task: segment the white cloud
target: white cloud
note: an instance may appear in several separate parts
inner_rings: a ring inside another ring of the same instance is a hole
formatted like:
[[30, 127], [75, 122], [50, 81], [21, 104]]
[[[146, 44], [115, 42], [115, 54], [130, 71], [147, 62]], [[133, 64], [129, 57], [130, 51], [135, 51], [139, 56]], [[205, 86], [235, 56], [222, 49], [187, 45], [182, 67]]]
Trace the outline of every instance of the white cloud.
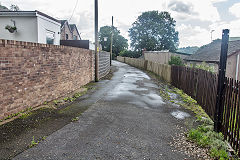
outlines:
[[206, 29], [202, 28], [198, 26], [193, 26], [189, 24], [188, 25], [184, 24], [180, 24], [182, 25], [177, 26], [177, 30], [179, 31], [179, 35], [180, 45], [179, 47], [196, 46], [201, 46], [210, 43], [211, 39], [210, 35], [210, 31], [209, 31]]
[[235, 21], [225, 22], [221, 22], [210, 25], [210, 27], [212, 30], [216, 30], [213, 33], [213, 37], [214, 39], [221, 38], [222, 34], [222, 30], [225, 29], [230, 29], [230, 37], [240, 37], [240, 32], [239, 28], [240, 24], [240, 20], [233, 20]]
[[[128, 30], [132, 24], [142, 12], [152, 10], [165, 11], [169, 11], [171, 15], [177, 22], [177, 29], [179, 30], [180, 46], [189, 46], [195, 45], [200, 46], [210, 42], [210, 31], [213, 27], [216, 30], [213, 34], [214, 38], [221, 36], [221, 30], [226, 27], [230, 27], [230, 34], [237, 35], [239, 33], [238, 29], [240, 25], [240, 20], [229, 22], [221, 22], [221, 20], [217, 9], [213, 4], [228, 0], [149, 0], [145, 1], [135, 0], [99, 0], [99, 27], [106, 25], [111, 25], [111, 17], [114, 16], [114, 26], [118, 27], [124, 37], [128, 39]], [[23, 10], [38, 10], [59, 19], [69, 19], [72, 13], [76, 0], [5, 0], [1, 0], [2, 4], [8, 7], [12, 4], [16, 4]], [[75, 13], [70, 23], [76, 23], [83, 39], [87, 39], [94, 40], [94, 0], [79, 0]], [[231, 7], [230, 12], [239, 17], [240, 8], [237, 10], [238, 5], [236, 4]], [[206, 25], [201, 27], [196, 26], [200, 23]], [[212, 25], [208, 26], [210, 22]]]
[[[208, 0], [200, 0], [202, 1], [196, 0], [171, 0], [167, 2], [168, 9], [172, 12], [174, 17], [178, 20], [185, 20], [198, 19], [202, 21], [206, 21], [215, 22], [220, 20], [220, 17], [218, 11], [216, 7], [214, 7], [212, 2]], [[173, 5], [174, 3], [175, 5], [175, 6]], [[182, 10], [185, 9], [185, 11]]]
[[236, 16], [236, 17], [240, 18], [240, 3], [237, 3], [235, 4], [231, 7], [229, 8], [229, 12]]
[[228, 0], [209, 0], [213, 3], [215, 3], [226, 2]]

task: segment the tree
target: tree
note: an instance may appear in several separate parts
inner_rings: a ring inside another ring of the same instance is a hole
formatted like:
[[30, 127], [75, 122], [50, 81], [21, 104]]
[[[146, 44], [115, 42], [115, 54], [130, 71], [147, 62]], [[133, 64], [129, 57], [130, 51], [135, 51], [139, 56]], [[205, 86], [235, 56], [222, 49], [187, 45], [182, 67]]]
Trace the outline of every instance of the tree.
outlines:
[[10, 10], [13, 11], [19, 11], [20, 10], [18, 6], [17, 5], [13, 5], [13, 3], [10, 7]]
[[[115, 56], [118, 56], [120, 52], [128, 48], [128, 40], [126, 39], [121, 35], [120, 36], [120, 31], [115, 27], [113, 27], [113, 52]], [[101, 27], [99, 32], [100, 44], [101, 44], [104, 51], [110, 52], [111, 36], [112, 31], [112, 27], [110, 26], [104, 26], [102, 27]], [[106, 41], [103, 40], [105, 39]]]
[[175, 30], [176, 22], [170, 15], [168, 12], [164, 12], [152, 11], [142, 13], [137, 19], [132, 25], [132, 26], [129, 30], [129, 34], [131, 41], [131, 46], [136, 50], [140, 51], [144, 49], [145, 47], [147, 51], [165, 50], [176, 51], [176, 49], [178, 45], [178, 32]]

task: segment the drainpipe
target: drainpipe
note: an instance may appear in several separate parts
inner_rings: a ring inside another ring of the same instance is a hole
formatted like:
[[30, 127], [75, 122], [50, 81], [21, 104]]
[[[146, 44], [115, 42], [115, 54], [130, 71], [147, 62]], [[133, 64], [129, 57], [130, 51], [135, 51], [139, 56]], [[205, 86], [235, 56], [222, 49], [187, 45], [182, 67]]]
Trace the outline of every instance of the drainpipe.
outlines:
[[238, 75], [239, 63], [239, 55], [238, 53], [237, 58], [236, 71], [236, 80], [238, 80]]

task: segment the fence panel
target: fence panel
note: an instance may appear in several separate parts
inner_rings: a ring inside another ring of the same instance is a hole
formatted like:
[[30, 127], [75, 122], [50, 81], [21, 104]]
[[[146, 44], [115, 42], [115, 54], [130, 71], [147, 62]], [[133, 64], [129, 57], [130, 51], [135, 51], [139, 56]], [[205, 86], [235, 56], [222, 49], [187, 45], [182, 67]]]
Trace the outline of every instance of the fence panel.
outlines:
[[[217, 75], [211, 73], [200, 69], [190, 68], [179, 66], [172, 66], [171, 71], [172, 85], [182, 90], [198, 102], [210, 117], [214, 120], [215, 107], [216, 103], [217, 85]], [[240, 155], [240, 130], [239, 132], [240, 126], [240, 81], [235, 81], [231, 78], [225, 78], [224, 97], [223, 102], [224, 109], [222, 115], [223, 119], [222, 126], [223, 130], [222, 131], [224, 137], [230, 144], [236, 152]]]
[[236, 152], [240, 155], [240, 151], [239, 144], [240, 144], [239, 137], [240, 117], [240, 83], [239, 81], [235, 81], [231, 78], [226, 78], [225, 85], [224, 107], [223, 120], [222, 126], [223, 130], [224, 137], [230, 144]]
[[214, 114], [216, 99], [216, 92], [217, 82], [216, 75], [206, 71], [198, 69], [185, 67], [181, 66], [172, 66], [172, 84], [176, 87], [183, 90], [183, 91], [197, 101], [199, 105], [201, 105], [208, 115], [212, 118], [214, 118]]

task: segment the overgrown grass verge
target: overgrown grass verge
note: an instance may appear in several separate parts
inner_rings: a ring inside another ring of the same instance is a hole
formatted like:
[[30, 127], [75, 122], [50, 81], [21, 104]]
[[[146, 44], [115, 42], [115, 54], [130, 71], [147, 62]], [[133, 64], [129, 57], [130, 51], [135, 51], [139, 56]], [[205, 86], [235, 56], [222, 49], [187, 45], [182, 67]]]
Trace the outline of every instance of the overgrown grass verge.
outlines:
[[8, 116], [3, 119], [0, 119], [0, 125], [1, 125], [9, 121], [11, 121], [17, 118], [24, 119], [30, 116], [31, 115], [33, 110], [44, 108], [59, 108], [57, 107], [62, 106], [70, 103], [74, 101], [78, 98], [86, 94], [88, 90], [95, 89], [95, 83], [88, 83], [88, 84], [80, 88], [80, 90], [74, 93], [69, 94], [68, 97], [65, 97], [54, 100], [50, 102], [43, 102], [41, 106], [35, 108], [31, 107], [28, 107], [28, 108], [17, 113], [12, 114]]
[[201, 147], [207, 147], [209, 148], [210, 156], [215, 159], [226, 160], [231, 159], [229, 158], [227, 150], [228, 150], [228, 146], [224, 139], [223, 135], [221, 133], [217, 133], [213, 131], [213, 127], [212, 125], [204, 124], [202, 125], [201, 125], [196, 129], [192, 129], [188, 132], [187, 136], [189, 140], [193, 141], [199, 145]]
[[[213, 159], [218, 159], [223, 160], [234, 159], [228, 156], [228, 146], [226, 141], [224, 141], [224, 136], [220, 133], [215, 132], [213, 128], [214, 128], [214, 124], [210, 117], [205, 112], [200, 105], [198, 105], [196, 101], [186, 94], [183, 91], [176, 88], [169, 88], [168, 85], [164, 85], [166, 86], [160, 91], [161, 96], [166, 100], [172, 103], [178, 104], [179, 105], [194, 112], [196, 116], [196, 121], [197, 121], [199, 125], [197, 128], [193, 128], [189, 130], [186, 134], [186, 138], [187, 137], [189, 141], [191, 141], [195, 143], [200, 147], [204, 148], [208, 148], [209, 154]], [[178, 99], [172, 99], [170, 95], [170, 94], [175, 93], [178, 97]]]
[[29, 113], [31, 112], [33, 108], [32, 107], [28, 107], [28, 108], [17, 113], [12, 114], [8, 116], [3, 119], [0, 119], [0, 123], [15, 117], [19, 117], [22, 118], [31, 114]]

